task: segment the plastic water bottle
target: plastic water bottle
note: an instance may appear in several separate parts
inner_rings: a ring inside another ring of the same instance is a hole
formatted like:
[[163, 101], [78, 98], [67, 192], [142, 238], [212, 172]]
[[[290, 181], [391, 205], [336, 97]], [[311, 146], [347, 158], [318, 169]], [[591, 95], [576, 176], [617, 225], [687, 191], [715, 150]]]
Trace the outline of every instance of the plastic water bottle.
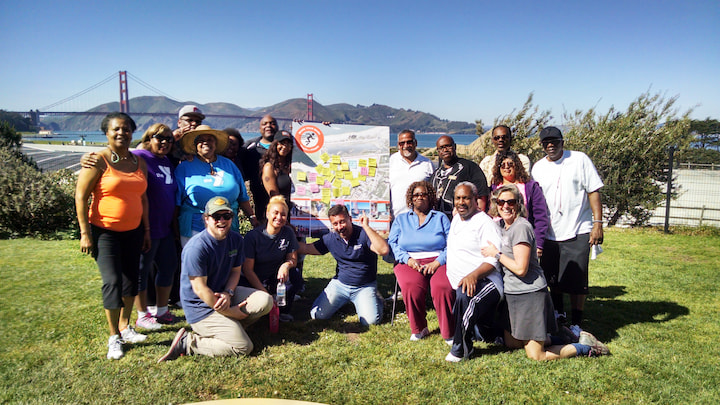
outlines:
[[285, 283], [281, 282], [278, 282], [276, 293], [277, 293], [277, 305], [282, 307], [286, 305], [286, 287]]

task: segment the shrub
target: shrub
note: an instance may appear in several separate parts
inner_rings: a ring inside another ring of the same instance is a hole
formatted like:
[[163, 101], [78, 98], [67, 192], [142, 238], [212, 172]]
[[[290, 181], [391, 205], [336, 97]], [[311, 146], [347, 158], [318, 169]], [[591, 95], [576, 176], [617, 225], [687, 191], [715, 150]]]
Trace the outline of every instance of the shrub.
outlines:
[[73, 173], [67, 170], [46, 173], [42, 173], [34, 163], [18, 152], [7, 148], [0, 148], [0, 161], [4, 161], [4, 170], [0, 171], [0, 238], [11, 238], [27, 236], [48, 238], [68, 236], [77, 232], [74, 204], [74, 193], [75, 177]]

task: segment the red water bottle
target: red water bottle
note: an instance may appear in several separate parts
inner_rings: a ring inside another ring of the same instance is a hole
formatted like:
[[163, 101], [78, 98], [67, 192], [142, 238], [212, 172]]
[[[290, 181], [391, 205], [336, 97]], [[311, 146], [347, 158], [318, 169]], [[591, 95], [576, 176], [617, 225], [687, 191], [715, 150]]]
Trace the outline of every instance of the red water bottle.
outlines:
[[273, 306], [269, 314], [269, 331], [273, 334], [278, 333], [279, 329], [279, 308], [277, 304], [278, 303], [273, 302]]

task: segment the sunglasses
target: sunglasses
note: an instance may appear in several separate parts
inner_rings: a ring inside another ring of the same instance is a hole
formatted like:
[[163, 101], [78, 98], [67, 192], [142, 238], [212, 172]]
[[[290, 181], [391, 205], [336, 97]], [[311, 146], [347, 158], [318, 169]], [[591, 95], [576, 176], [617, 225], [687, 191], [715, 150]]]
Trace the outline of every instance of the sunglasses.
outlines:
[[170, 143], [174, 142], [174, 138], [171, 136], [162, 136], [158, 134], [156, 134], [151, 137], [157, 140], [161, 143], [164, 141]]
[[500, 168], [505, 169], [510, 169], [515, 167], [514, 164], [514, 162], [504, 162], [500, 164]]
[[556, 146], [557, 145], [561, 143], [563, 141], [560, 139], [552, 139], [550, 140], [545, 140], [541, 142], [542, 147], [544, 148], [551, 144]]
[[223, 219], [227, 221], [232, 219], [233, 218], [233, 214], [231, 213], [215, 213], [210, 216], [216, 221], [221, 221], [219, 220]]
[[492, 139], [496, 141], [503, 140], [508, 140], [510, 136], [504, 135], [501, 136], [493, 136]]
[[507, 204], [512, 207], [513, 207], [517, 204], [517, 200], [515, 199], [511, 199], [505, 200], [501, 199], [497, 199], [497, 205], [500, 207], [505, 206], [503, 205]]
[[428, 197], [429, 194], [425, 192], [423, 193], [416, 193], [412, 194], [412, 196], [413, 198]]
[[441, 145], [437, 147], [438, 152], [439, 151], [446, 150], [450, 150], [452, 149], [454, 145], [452, 144], [447, 144], [445, 145]]

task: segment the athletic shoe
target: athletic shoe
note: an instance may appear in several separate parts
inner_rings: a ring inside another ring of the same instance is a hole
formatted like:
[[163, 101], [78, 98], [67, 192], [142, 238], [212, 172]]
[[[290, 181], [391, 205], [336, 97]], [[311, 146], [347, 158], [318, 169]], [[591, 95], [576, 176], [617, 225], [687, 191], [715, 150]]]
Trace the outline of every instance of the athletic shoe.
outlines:
[[474, 347], [466, 356], [462, 357], [458, 357], [452, 354], [452, 352], [448, 353], [448, 354], [445, 359], [446, 361], [451, 362], [455, 362], [453, 363], [460, 362], [466, 360], [468, 360], [474, 353]]
[[159, 316], [156, 316], [157, 321], [161, 324], [174, 324], [180, 322], [179, 318], [175, 316], [168, 310], [163, 314]]
[[122, 340], [119, 335], [114, 335], [109, 338], [108, 343], [108, 348], [107, 359], [118, 360], [124, 356], [124, 352], [122, 348]]
[[403, 300], [402, 292], [399, 289], [397, 293], [398, 294], [391, 294], [387, 299], [386, 297], [385, 301], [393, 301], [393, 297], [396, 297], [396, 300]]
[[416, 334], [411, 334], [410, 339], [412, 341], [417, 341], [422, 339], [429, 335], [430, 333], [427, 327], [425, 327], [420, 333]]
[[581, 344], [586, 345], [591, 347], [589, 357], [596, 357], [610, 354], [609, 348], [604, 344], [598, 340], [595, 336], [588, 332], [582, 331], [580, 335], [578, 343]]
[[146, 335], [138, 333], [133, 327], [128, 325], [125, 329], [120, 332], [123, 343], [139, 343], [144, 341], [148, 338]]
[[582, 330], [578, 325], [571, 325], [569, 328], [574, 335], [579, 338], [581, 334]]
[[149, 330], [157, 330], [163, 327], [158, 323], [157, 319], [150, 314], [151, 313], [146, 313], [143, 317], [139, 317], [136, 321], [136, 327], [139, 328]]
[[285, 313], [281, 313], [280, 315], [279, 313], [279, 321], [285, 323], [294, 321], [294, 317], [290, 314]]
[[444, 339], [445, 343], [450, 346], [454, 345], [453, 344], [453, 340], [455, 339], [451, 338], [448, 338], [450, 339]]
[[167, 353], [165, 355], [158, 359], [158, 363], [171, 360], [174, 360], [181, 356], [185, 356], [186, 352], [187, 331], [182, 327], [176, 334]]

